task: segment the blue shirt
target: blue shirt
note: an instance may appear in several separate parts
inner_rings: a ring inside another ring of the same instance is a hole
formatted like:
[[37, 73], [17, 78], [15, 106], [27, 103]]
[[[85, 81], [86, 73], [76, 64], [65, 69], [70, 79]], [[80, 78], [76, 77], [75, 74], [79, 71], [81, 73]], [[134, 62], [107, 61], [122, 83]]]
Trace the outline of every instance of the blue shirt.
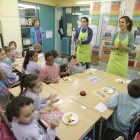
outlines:
[[130, 94], [124, 93], [120, 93], [122, 92], [118, 93], [114, 96], [109, 99], [107, 103], [107, 108], [112, 109], [116, 109], [112, 116], [109, 119], [107, 123], [107, 126], [112, 129], [115, 130], [126, 132], [131, 129], [132, 125], [131, 121], [136, 115], [140, 113], [140, 98], [133, 98], [128, 95]]
[[[92, 29], [88, 27], [88, 39], [80, 42], [82, 43], [80, 44], [89, 44], [90, 43], [92, 39], [93, 33]], [[75, 43], [78, 39], [80, 31], [80, 29], [83, 33], [85, 33], [87, 29], [83, 29], [81, 30], [81, 27], [77, 29], [74, 37], [74, 39]]]

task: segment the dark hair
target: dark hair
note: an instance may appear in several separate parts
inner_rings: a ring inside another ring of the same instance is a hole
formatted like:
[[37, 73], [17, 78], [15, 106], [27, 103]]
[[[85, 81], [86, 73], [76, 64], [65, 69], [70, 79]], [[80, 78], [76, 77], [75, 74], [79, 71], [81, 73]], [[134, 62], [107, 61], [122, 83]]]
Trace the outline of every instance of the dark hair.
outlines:
[[139, 98], [140, 96], [140, 79], [134, 79], [136, 80], [132, 80], [128, 85], [128, 93], [131, 97], [135, 98]]
[[45, 57], [45, 61], [49, 56], [53, 56], [54, 57], [52, 52], [46, 52], [44, 56]]
[[3, 49], [5, 52], [10, 52], [12, 50], [11, 47], [7, 46], [4, 46]]
[[17, 47], [17, 45], [15, 41], [11, 41], [10, 43], [9, 41], [9, 48], [11, 44], [15, 44], [16, 49]]
[[25, 88], [26, 91], [28, 86], [30, 89], [31, 87], [31, 89], [35, 86], [38, 81], [41, 81], [40, 77], [36, 74], [28, 74], [30, 75], [25, 75], [21, 76], [21, 80], [20, 84], [21, 90], [20, 95], [24, 95], [23, 89]]
[[39, 21], [39, 19], [35, 18], [34, 20], [34, 24], [36, 21]]
[[51, 50], [52, 54], [53, 54], [54, 58], [57, 57], [58, 54], [56, 50]]
[[19, 117], [20, 113], [20, 109], [24, 107], [34, 103], [34, 101], [30, 98], [23, 96], [18, 96], [14, 98], [11, 102], [11, 103], [8, 104], [6, 110], [6, 115], [10, 123], [12, 121], [13, 117]]
[[133, 22], [128, 16], [122, 16], [119, 20], [120, 22], [120, 19], [124, 18], [126, 22], [126, 26], [127, 24], [128, 23], [130, 24], [127, 26], [127, 30], [130, 31], [132, 30]]
[[0, 53], [5, 49], [1, 48], [0, 48]]
[[84, 19], [88, 22], [89, 22], [89, 19], [86, 17], [82, 17], [81, 20]]
[[68, 57], [68, 61], [70, 62], [73, 56], [74, 59], [76, 59], [76, 56], [72, 55]]
[[28, 50], [25, 57], [23, 64], [23, 67], [26, 71], [27, 65], [29, 63], [30, 57], [33, 57], [35, 53], [38, 53], [34, 50]]

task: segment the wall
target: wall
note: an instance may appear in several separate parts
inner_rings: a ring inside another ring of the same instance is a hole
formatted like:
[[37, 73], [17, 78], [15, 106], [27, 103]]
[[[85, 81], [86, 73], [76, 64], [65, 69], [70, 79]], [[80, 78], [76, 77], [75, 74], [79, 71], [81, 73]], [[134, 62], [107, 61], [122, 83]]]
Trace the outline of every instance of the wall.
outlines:
[[[13, 40], [14, 41], [17, 43], [17, 48], [21, 53], [22, 49], [21, 35], [20, 22], [19, 18], [18, 5], [18, 0], [2, 0], [1, 5], [1, 11], [0, 11], [1, 13], [0, 18], [2, 31], [3, 41], [5, 46], [9, 44], [9, 42]], [[16, 39], [14, 39], [10, 40], [9, 37], [9, 33], [15, 33], [16, 35]]]
[[60, 3], [58, 1], [60, 0], [19, 0], [22, 1], [29, 2], [41, 4], [45, 5], [56, 6], [58, 4], [56, 3]]

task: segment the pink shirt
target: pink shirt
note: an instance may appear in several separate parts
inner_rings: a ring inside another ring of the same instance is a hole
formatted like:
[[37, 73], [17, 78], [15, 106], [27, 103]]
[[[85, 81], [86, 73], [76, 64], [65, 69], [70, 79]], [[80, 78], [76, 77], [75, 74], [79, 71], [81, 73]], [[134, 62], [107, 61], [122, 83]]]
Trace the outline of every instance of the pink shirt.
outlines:
[[39, 75], [42, 80], [50, 80], [51, 81], [58, 80], [62, 79], [60, 77], [60, 70], [59, 66], [55, 63], [51, 66], [47, 64], [44, 65], [43, 68], [41, 68]]

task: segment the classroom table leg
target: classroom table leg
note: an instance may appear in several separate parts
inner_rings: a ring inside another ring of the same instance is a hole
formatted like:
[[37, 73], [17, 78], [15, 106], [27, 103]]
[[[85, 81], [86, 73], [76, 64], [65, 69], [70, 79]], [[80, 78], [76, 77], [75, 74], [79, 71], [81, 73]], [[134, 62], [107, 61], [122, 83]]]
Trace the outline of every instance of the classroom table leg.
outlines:
[[92, 136], [93, 140], [95, 140], [95, 124], [93, 127], [93, 132]]
[[102, 131], [103, 119], [101, 117], [100, 121], [100, 125], [99, 134], [99, 140], [101, 140]]

